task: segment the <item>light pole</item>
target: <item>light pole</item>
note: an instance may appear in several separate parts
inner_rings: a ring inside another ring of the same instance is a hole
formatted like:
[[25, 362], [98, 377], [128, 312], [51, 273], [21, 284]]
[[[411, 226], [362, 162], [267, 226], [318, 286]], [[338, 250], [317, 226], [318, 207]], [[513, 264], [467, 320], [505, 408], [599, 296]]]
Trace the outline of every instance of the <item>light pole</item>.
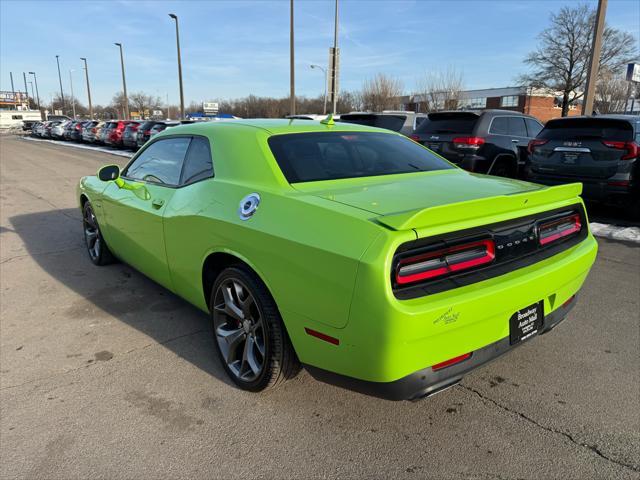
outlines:
[[86, 84], [87, 88], [88, 98], [89, 111], [90, 119], [93, 120], [93, 113], [91, 97], [89, 78], [88, 71], [87, 59], [83, 57], [79, 59], [83, 60], [86, 79]]
[[331, 72], [330, 79], [331, 83], [332, 111], [334, 115], [337, 113], [337, 103], [338, 71], [339, 52], [338, 51], [338, 0], [335, 0], [334, 36], [334, 40], [333, 47], [331, 51]]
[[29, 110], [32, 108], [30, 107], [29, 94], [27, 84], [26, 76], [25, 72], [23, 72], [23, 76], [24, 82], [25, 91], [27, 103], [27, 109]]
[[64, 115], [64, 96], [61, 78], [61, 75], [59, 61], [59, 55], [56, 55], [57, 66], [58, 70], [60, 89], [60, 93], [62, 106], [61, 107], [63, 113]]
[[324, 101], [323, 114], [326, 114], [327, 106], [327, 83], [328, 81], [327, 76], [327, 72], [326, 68], [316, 64], [311, 64], [310, 67], [312, 69], [317, 69], [321, 70], [324, 74]]
[[113, 43], [120, 48], [120, 53], [121, 64], [122, 74], [123, 87], [124, 101], [124, 113], [125, 119], [129, 119], [129, 109], [127, 91], [126, 87], [125, 70], [124, 64], [122, 44], [120, 43]]
[[178, 18], [176, 14], [170, 13], [169, 16], [175, 20], [176, 34], [177, 53], [178, 69], [179, 85], [180, 95], [180, 118], [183, 119], [185, 115], [184, 108], [183, 84], [182, 75], [181, 58], [181, 54], [179, 37], [179, 33]]
[[69, 71], [70, 83], [71, 97], [72, 101], [73, 115], [74, 121], [76, 118], [75, 99], [73, 89], [72, 74], [75, 70], [70, 69]]
[[290, 116], [295, 114], [296, 101], [295, 103], [295, 75], [294, 36], [294, 5], [293, 0], [290, 0]]
[[39, 96], [36, 73], [34, 72], [29, 72], [30, 75], [33, 75], [34, 79], [35, 86], [36, 92], [36, 97], [37, 101], [38, 109], [41, 113], [41, 117], [42, 117], [42, 113]]

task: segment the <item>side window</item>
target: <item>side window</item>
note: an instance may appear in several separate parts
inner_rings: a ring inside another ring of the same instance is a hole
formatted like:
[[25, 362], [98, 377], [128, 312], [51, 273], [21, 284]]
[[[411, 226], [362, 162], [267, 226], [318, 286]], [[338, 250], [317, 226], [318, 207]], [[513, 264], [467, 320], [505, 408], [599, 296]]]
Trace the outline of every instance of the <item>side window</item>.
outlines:
[[493, 119], [490, 128], [490, 134], [509, 135], [508, 117], [497, 117]]
[[527, 133], [524, 121], [524, 118], [520, 117], [508, 117], [509, 123], [509, 135], [524, 137], [527, 137]]
[[213, 176], [212, 158], [208, 140], [201, 137], [194, 137], [191, 142], [185, 161], [181, 183], [182, 185], [192, 183]]
[[529, 118], [525, 118], [526, 128], [527, 126], [528, 137], [532, 138], [536, 137], [543, 127], [538, 122], [534, 120]]
[[159, 140], [151, 145], [142, 152], [127, 169], [123, 176], [127, 178], [174, 186], [179, 184], [181, 172], [184, 160], [191, 138], [187, 137], [178, 137]]

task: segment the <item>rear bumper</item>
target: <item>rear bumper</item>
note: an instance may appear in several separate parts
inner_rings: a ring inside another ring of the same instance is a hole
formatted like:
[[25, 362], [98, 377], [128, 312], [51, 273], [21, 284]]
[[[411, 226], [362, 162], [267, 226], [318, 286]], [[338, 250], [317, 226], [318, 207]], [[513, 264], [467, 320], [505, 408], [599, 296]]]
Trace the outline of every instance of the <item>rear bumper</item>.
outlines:
[[367, 381], [339, 374], [309, 365], [304, 365], [305, 369], [317, 380], [368, 395], [393, 401], [406, 400], [417, 400], [440, 392], [460, 382], [464, 375], [486, 364], [523, 344], [533, 340], [537, 337], [550, 331], [563, 321], [576, 303], [576, 296], [574, 295], [560, 307], [552, 312], [544, 318], [542, 329], [538, 335], [518, 344], [512, 345], [508, 336], [498, 341], [472, 352], [471, 357], [461, 362], [439, 370], [435, 371], [430, 367], [424, 368], [397, 380], [389, 382], [379, 382]]

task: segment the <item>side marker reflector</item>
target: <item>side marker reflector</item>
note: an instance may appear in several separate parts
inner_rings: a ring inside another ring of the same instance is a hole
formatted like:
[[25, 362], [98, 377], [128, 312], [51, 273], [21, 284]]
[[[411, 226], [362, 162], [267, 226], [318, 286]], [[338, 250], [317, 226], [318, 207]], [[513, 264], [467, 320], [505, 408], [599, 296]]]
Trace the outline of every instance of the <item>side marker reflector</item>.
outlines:
[[305, 328], [305, 332], [309, 335], [332, 344], [335, 345], [339, 345], [339, 339], [330, 336], [325, 334], [306, 327]]
[[459, 363], [464, 361], [472, 356], [471, 352], [450, 359], [432, 366], [432, 371], [437, 371]]

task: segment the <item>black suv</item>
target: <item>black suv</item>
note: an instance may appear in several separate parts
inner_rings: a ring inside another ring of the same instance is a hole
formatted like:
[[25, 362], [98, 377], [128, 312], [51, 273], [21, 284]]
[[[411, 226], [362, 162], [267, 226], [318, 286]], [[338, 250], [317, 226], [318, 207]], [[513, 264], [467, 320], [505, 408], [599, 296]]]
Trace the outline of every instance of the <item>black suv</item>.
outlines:
[[542, 124], [534, 117], [507, 110], [485, 110], [483, 111], [448, 111], [429, 113], [427, 119], [418, 126], [411, 138], [466, 170], [474, 172], [514, 178], [524, 175], [524, 167], [527, 160], [527, 145], [543, 128]]
[[421, 114], [410, 111], [384, 111], [379, 113], [367, 112], [354, 112], [346, 114], [342, 114], [336, 121], [370, 126], [387, 129], [401, 133], [409, 137], [414, 131], [426, 118], [426, 114]]
[[583, 199], [634, 208], [636, 216], [640, 213], [640, 158], [640, 117], [629, 115], [602, 115], [593, 117], [572, 117], [550, 120], [536, 138], [529, 143], [530, 161], [528, 179], [534, 182], [550, 185], [575, 182], [583, 182]]

